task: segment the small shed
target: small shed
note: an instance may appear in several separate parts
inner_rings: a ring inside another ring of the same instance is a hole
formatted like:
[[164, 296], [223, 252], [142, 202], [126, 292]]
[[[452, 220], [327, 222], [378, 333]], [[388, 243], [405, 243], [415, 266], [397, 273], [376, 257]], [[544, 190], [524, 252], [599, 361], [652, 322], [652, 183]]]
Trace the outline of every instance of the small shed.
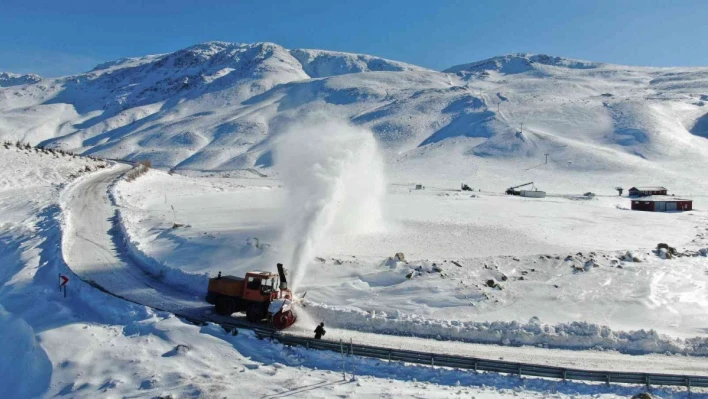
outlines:
[[523, 197], [538, 198], [545, 198], [546, 196], [546, 192], [544, 191], [530, 190], [521, 190], [519, 195]]
[[657, 186], [646, 186], [642, 187], [633, 187], [628, 190], [629, 196], [636, 196], [634, 197], [642, 196], [665, 195], [667, 195], [668, 191], [665, 187]]
[[652, 196], [632, 200], [631, 209], [633, 210], [657, 212], [680, 211], [688, 211], [692, 210], [692, 200], [682, 199], [671, 196]]

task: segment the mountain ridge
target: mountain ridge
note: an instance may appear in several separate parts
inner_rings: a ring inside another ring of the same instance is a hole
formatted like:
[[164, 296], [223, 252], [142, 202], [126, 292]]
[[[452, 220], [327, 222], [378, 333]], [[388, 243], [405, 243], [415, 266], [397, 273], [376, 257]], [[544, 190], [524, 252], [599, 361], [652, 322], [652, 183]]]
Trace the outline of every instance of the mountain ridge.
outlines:
[[440, 72], [364, 54], [302, 49], [290, 50], [271, 42], [249, 43], [206, 42], [170, 53], [122, 59], [97, 65], [92, 71], [67, 77], [39, 80], [0, 89], [0, 139], [21, 140], [114, 158], [136, 159], [151, 158], [156, 166], [181, 169], [220, 170], [270, 166], [272, 142], [288, 124], [311, 114], [323, 114], [369, 128], [392, 164], [401, 165], [425, 158], [433, 166], [433, 159], [452, 152], [463, 164], [497, 163], [507, 165], [553, 152], [559, 160], [553, 166], [572, 172], [587, 170], [618, 171], [656, 163], [705, 162], [701, 154], [708, 150], [705, 129], [708, 68], [660, 68], [630, 67], [536, 54], [516, 53], [456, 66]]
[[6, 87], [37, 83], [43, 79], [37, 74], [19, 74], [8, 72], [0, 72], [0, 87]]

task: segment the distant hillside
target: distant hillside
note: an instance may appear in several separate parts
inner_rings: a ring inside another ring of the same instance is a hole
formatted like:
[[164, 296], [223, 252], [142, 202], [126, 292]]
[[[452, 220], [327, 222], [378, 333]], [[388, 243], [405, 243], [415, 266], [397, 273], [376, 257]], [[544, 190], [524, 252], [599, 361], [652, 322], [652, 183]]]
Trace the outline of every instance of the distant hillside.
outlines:
[[41, 76], [34, 74], [28, 74], [24, 75], [9, 73], [0, 72], [0, 87], [7, 87], [21, 85], [30, 84], [38, 82], [41, 80]]
[[[453, 67], [441, 72], [366, 55], [316, 50], [289, 50], [272, 43], [248, 44], [209, 42], [171, 53], [103, 63], [85, 74], [45, 80], [32, 76], [0, 74], [0, 139], [22, 140], [95, 154], [130, 159], [151, 158], [156, 166], [203, 170], [221, 170], [270, 166], [272, 138], [286, 125], [311, 113], [346, 119], [373, 130], [393, 169], [406, 170], [407, 165], [433, 170], [447, 170], [446, 175], [473, 173], [482, 165], [493, 165], [497, 171], [519, 164], [529, 164], [549, 153], [555, 169], [571, 172], [635, 172], [648, 167], [674, 174], [686, 164], [706, 166], [708, 105], [708, 68], [653, 68], [620, 66], [543, 55], [513, 54]], [[450, 158], [466, 165], [453, 170]]]
[[326, 77], [353, 73], [379, 71], [425, 71], [426, 69], [412, 65], [367, 55], [319, 50], [296, 49], [289, 52], [302, 64], [304, 71], [312, 78]]
[[521, 73], [533, 70], [535, 65], [544, 65], [561, 67], [573, 69], [593, 69], [602, 67], [605, 64], [570, 59], [539, 54], [518, 53], [495, 57], [486, 60], [455, 66], [447, 69], [442, 72], [455, 73], [471, 73], [479, 71], [494, 71], [509, 74]]

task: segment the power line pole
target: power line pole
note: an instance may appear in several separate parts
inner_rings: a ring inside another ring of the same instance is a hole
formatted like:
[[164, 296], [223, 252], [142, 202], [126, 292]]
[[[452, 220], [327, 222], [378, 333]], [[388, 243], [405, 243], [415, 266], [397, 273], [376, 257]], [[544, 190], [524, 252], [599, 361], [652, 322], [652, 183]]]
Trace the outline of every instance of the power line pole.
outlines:
[[340, 350], [342, 358], [342, 364], [343, 380], [346, 380], [346, 373], [345, 362], [344, 349], [343, 342], [340, 338]]
[[545, 160], [545, 164], [549, 163], [548, 162], [548, 158], [549, 154], [547, 152], [545, 155], [546, 159]]
[[522, 132], [523, 134], [523, 123], [520, 123], [521, 134]]

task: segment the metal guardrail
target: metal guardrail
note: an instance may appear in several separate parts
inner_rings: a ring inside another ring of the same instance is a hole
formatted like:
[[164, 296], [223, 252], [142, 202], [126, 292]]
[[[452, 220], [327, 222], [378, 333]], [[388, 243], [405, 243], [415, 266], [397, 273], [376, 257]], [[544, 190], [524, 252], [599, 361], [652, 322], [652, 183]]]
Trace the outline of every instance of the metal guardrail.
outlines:
[[408, 363], [501, 373], [523, 376], [539, 377], [566, 380], [572, 380], [645, 385], [686, 386], [689, 390], [693, 387], [708, 387], [708, 377], [668, 374], [585, 370], [496, 360], [395, 349], [350, 343], [346, 343], [286, 335], [267, 330], [254, 329], [256, 335], [261, 339], [268, 338], [288, 346], [299, 346], [312, 349], [342, 352], [346, 354], [392, 361], [400, 361]]

